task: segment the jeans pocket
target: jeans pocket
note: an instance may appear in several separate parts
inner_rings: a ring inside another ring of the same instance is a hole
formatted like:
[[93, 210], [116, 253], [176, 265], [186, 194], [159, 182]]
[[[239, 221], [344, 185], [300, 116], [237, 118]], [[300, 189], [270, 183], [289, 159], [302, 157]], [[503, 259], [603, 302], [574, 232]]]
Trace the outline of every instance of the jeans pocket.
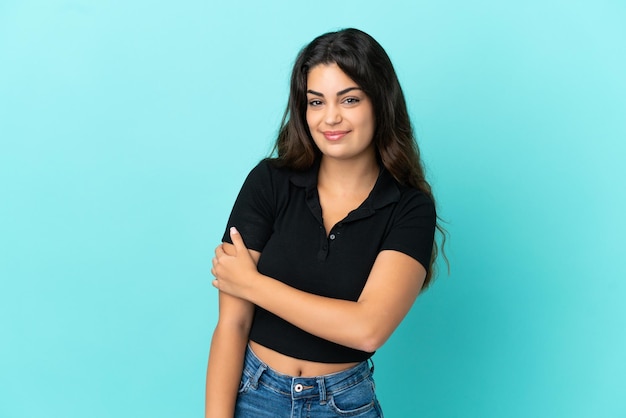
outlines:
[[328, 407], [336, 414], [343, 417], [352, 417], [361, 416], [365, 417], [368, 412], [371, 412], [373, 417], [379, 416], [376, 407], [376, 399], [373, 384], [370, 379], [366, 379], [344, 391], [333, 393], [328, 400]]

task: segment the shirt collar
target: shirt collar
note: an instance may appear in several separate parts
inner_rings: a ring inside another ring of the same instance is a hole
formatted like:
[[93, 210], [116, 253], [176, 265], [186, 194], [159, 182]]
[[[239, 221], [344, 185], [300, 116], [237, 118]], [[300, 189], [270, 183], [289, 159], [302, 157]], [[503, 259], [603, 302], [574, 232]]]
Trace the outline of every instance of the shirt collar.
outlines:
[[[391, 174], [387, 171], [385, 167], [381, 164], [378, 178], [368, 198], [364, 201], [362, 206], [365, 206], [375, 210], [383, 207], [389, 204], [399, 201], [400, 197], [400, 189], [398, 184]], [[297, 171], [292, 173], [290, 180], [296, 186], [305, 188], [307, 192], [317, 187], [317, 178], [319, 170], [319, 159], [317, 159], [313, 165], [309, 169], [302, 171]]]

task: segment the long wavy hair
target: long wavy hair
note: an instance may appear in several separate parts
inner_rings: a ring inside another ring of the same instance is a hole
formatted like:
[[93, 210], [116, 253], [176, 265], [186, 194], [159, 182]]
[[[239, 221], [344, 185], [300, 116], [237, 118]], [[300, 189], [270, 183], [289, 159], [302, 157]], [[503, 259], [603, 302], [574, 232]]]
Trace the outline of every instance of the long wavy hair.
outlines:
[[[313, 141], [306, 121], [307, 99], [307, 79], [309, 71], [317, 65], [326, 64], [335, 64], [362, 89], [372, 102], [376, 123], [373, 140], [378, 159], [399, 183], [419, 189], [426, 194], [435, 202], [430, 185], [426, 180], [418, 146], [413, 131], [403, 93], [393, 66], [386, 52], [376, 40], [364, 32], [357, 29], [349, 28], [334, 32], [330, 32], [319, 36], [301, 50], [296, 59], [291, 76], [289, 98], [287, 108], [284, 114], [273, 153], [276, 157], [272, 160], [275, 165], [296, 170], [304, 170], [310, 168], [321, 153]], [[423, 288], [427, 287], [432, 277], [439, 248], [435, 239], [431, 260]], [[437, 228], [442, 238], [442, 247], [445, 241], [446, 232], [437, 221]]]

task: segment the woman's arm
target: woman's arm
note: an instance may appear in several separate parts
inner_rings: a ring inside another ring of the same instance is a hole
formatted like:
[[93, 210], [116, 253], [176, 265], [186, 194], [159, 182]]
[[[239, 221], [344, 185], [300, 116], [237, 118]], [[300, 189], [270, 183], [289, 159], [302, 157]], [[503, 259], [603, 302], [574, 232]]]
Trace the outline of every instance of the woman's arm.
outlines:
[[[206, 390], [205, 417], [216, 418], [226, 417], [233, 418], [236, 400], [243, 366], [245, 351], [248, 341], [248, 337], [254, 310], [254, 305], [248, 301], [220, 292], [219, 297], [219, 319], [212, 338], [206, 378]], [[261, 254], [250, 250], [250, 257], [255, 264]]]
[[[419, 262], [409, 256], [397, 251], [385, 250], [378, 255], [364, 288], [357, 302], [336, 299], [314, 295], [291, 287], [279, 281], [260, 274], [249, 256], [240, 234], [232, 228], [231, 235], [236, 250], [234, 255], [226, 254], [221, 245], [217, 248], [212, 271], [217, 279], [212, 284], [222, 291], [247, 300], [275, 314], [298, 327], [316, 336], [353, 348], [369, 352], [377, 350], [389, 337], [406, 315], [419, 293], [426, 275], [426, 270]], [[315, 312], [315, 315], [307, 315], [303, 312]]]

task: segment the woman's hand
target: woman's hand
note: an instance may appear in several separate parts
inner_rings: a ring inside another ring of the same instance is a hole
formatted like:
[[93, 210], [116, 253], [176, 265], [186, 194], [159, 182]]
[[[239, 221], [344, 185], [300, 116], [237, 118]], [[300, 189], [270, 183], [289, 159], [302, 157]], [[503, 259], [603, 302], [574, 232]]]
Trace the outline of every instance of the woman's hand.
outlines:
[[211, 271], [216, 278], [211, 284], [221, 291], [240, 298], [246, 299], [246, 291], [249, 290], [251, 282], [258, 273], [255, 261], [246, 247], [241, 236], [234, 226], [230, 230], [230, 235], [233, 245], [223, 243], [216, 248]]

